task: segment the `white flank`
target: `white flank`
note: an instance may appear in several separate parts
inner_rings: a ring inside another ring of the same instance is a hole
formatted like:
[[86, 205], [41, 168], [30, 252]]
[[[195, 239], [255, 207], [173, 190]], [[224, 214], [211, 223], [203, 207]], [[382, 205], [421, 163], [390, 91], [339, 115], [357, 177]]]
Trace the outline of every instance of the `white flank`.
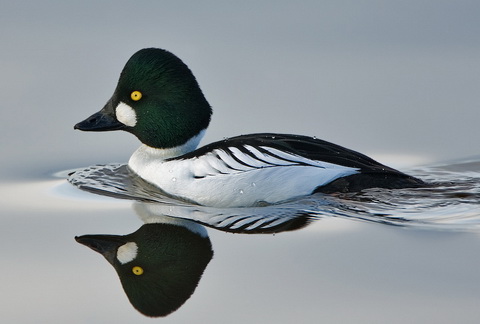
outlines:
[[136, 257], [138, 252], [138, 248], [136, 243], [134, 242], [129, 242], [119, 247], [117, 251], [117, 258], [120, 263], [123, 264], [133, 261]]
[[133, 108], [126, 104], [122, 102], [120, 102], [116, 108], [115, 111], [117, 120], [127, 126], [133, 127], [136, 125], [137, 121], [137, 117], [135, 112]]
[[[143, 179], [157, 186], [169, 194], [196, 202], [202, 205], [220, 207], [240, 207], [253, 206], [260, 202], [276, 203], [297, 197], [311, 194], [318, 187], [324, 185], [338, 178], [358, 173], [358, 169], [310, 159], [266, 146], [261, 147], [264, 151], [249, 145], [244, 145], [245, 149], [249, 150], [253, 155], [244, 154], [241, 150], [234, 147], [227, 148], [232, 152], [227, 154], [227, 150], [217, 149], [194, 158], [168, 161], [164, 150], [147, 149], [142, 147], [134, 153], [129, 162], [129, 167]], [[185, 149], [186, 144], [180, 148]]]

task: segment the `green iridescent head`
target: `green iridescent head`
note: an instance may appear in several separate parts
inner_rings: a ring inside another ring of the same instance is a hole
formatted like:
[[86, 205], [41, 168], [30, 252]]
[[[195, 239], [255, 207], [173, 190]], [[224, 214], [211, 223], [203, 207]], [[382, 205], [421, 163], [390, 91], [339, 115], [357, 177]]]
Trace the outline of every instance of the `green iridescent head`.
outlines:
[[86, 131], [96, 131], [125, 130], [137, 136], [142, 143], [155, 148], [170, 148], [182, 145], [208, 127], [212, 111], [190, 69], [176, 56], [165, 50], [153, 48], [147, 48], [137, 52], [127, 62], [120, 76], [117, 86], [113, 95], [102, 110], [77, 124], [74, 128]]

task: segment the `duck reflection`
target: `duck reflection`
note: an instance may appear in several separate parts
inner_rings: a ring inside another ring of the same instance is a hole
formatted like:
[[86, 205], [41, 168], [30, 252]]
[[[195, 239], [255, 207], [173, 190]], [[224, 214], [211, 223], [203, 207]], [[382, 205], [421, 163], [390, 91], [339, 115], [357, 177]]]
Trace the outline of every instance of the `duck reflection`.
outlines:
[[133, 233], [126, 235], [86, 235], [75, 237], [76, 241], [103, 255], [108, 262], [114, 267], [121, 281], [124, 290], [133, 306], [144, 315], [153, 317], [166, 316], [179, 308], [193, 293], [206, 267], [212, 258], [213, 252], [205, 225], [222, 231], [240, 233], [277, 233], [302, 228], [310, 223], [312, 217], [303, 213], [294, 213], [295, 209], [282, 207], [262, 208], [235, 208], [223, 209], [189, 205], [145, 202], [133, 202], [133, 209], [145, 224]]
[[76, 241], [103, 255], [108, 262], [114, 267], [121, 281], [123, 288], [131, 303], [142, 314], [153, 317], [165, 316], [177, 310], [193, 294], [206, 267], [212, 258], [213, 254], [211, 243], [205, 228], [191, 221], [157, 216], [156, 223], [145, 224], [133, 233], [126, 235], [86, 235], [75, 237]]

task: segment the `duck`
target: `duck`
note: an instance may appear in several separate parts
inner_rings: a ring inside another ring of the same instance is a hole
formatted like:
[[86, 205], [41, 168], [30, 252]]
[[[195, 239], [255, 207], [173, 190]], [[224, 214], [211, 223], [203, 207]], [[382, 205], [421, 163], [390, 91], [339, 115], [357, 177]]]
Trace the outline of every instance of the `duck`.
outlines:
[[215, 207], [247, 207], [278, 203], [317, 193], [330, 194], [357, 192], [371, 188], [401, 189], [419, 187], [425, 185], [422, 180], [382, 164], [359, 152], [311, 136], [274, 133], [258, 133], [231, 137], [197, 148], [211, 120], [212, 110], [191, 70], [182, 60], [167, 50], [156, 48], [144, 48], [132, 55], [123, 68], [113, 95], [101, 110], [75, 125], [73, 129], [97, 132], [123, 130], [136, 136], [143, 143], [129, 158], [128, 167], [134, 174], [170, 196], [199, 205]]

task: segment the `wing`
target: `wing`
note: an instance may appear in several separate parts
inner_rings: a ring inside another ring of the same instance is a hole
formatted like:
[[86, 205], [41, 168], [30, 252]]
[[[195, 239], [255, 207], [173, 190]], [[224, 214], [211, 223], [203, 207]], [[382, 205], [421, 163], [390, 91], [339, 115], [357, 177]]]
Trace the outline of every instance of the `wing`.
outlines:
[[270, 136], [262, 134], [256, 135], [251, 135], [241, 136], [222, 141], [216, 142], [189, 153], [182, 156], [171, 159], [168, 161], [194, 161], [196, 170], [195, 175], [198, 178], [210, 175], [229, 174], [269, 168], [299, 166], [319, 168], [342, 174], [346, 173], [350, 174], [358, 172], [359, 168], [356, 166], [336, 163], [336, 160], [327, 161], [320, 159], [318, 153], [319, 150], [315, 151], [315, 146], [309, 153], [309, 148], [297, 149], [292, 144], [297, 144], [302, 142], [290, 141], [297, 138], [293, 135], [284, 135], [280, 138], [275, 136]]
[[355, 168], [364, 171], [371, 171], [378, 170], [399, 172], [380, 163], [360, 153], [329, 142], [310, 137], [298, 135], [276, 134], [263, 133], [259, 134], [253, 134], [234, 137], [213, 143], [174, 159], [186, 159], [202, 156], [210, 152], [215, 152], [224, 151], [235, 160], [242, 155], [249, 161], [242, 161], [238, 160], [239, 163], [252, 167], [256, 165], [262, 166], [271, 165], [282, 165], [294, 163], [296, 164], [317, 166], [328, 165], [336, 165], [351, 168]]
[[371, 187], [398, 188], [417, 186], [424, 182], [380, 163], [362, 154], [344, 147], [311, 137], [296, 135], [262, 133], [260, 134], [243, 135], [216, 142], [174, 159], [181, 160], [196, 158], [207, 158], [209, 169], [204, 172], [204, 176], [225, 173], [232, 173], [281, 166], [310, 166], [324, 169], [330, 173], [328, 177], [332, 181], [319, 181], [318, 191], [325, 192], [344, 191], [356, 191]]

